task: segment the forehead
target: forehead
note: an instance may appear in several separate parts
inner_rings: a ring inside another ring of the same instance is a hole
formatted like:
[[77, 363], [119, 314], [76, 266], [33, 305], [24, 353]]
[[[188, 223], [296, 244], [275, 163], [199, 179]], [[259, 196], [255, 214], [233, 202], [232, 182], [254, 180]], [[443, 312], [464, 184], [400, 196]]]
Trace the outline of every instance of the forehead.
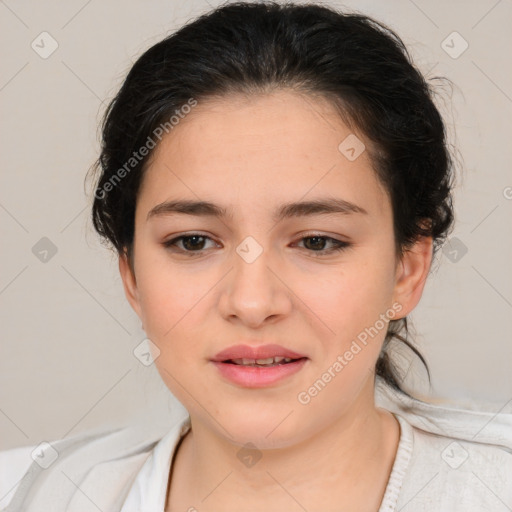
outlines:
[[155, 150], [147, 169], [139, 195], [147, 211], [153, 203], [178, 195], [198, 199], [222, 197], [228, 203], [230, 199], [242, 205], [252, 201], [267, 202], [274, 197], [283, 200], [298, 199], [310, 194], [331, 194], [357, 204], [362, 202], [379, 214], [385, 206], [385, 193], [373, 169], [368, 150], [363, 150], [356, 159], [349, 160], [343, 150], [345, 140], [355, 142], [357, 151], [370, 145], [363, 135], [354, 133], [342, 120], [334, 106], [325, 99], [309, 97], [293, 92], [280, 90], [270, 94], [251, 96], [236, 95], [198, 103], [162, 140]]
[[260, 159], [278, 156], [277, 164], [283, 160], [305, 157], [310, 161], [317, 158], [326, 151], [337, 157], [338, 153], [336, 140], [345, 133], [351, 133], [350, 129], [343, 123], [333, 105], [323, 98], [309, 98], [302, 94], [287, 90], [279, 90], [266, 94], [259, 94], [250, 96], [239, 94], [200, 101], [163, 140], [156, 150], [155, 158], [178, 149], [182, 151], [181, 156], [186, 156], [189, 161], [195, 157], [213, 159], [218, 157], [224, 160], [249, 159], [254, 156]]

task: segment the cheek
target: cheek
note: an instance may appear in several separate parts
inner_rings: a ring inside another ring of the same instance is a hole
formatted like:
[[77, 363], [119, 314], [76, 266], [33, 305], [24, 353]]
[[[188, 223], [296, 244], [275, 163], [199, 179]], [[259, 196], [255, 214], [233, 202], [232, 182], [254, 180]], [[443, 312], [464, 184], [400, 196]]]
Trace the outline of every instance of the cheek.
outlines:
[[315, 321], [316, 330], [320, 329], [328, 337], [335, 335], [338, 339], [347, 341], [347, 337], [354, 337], [364, 328], [374, 324], [377, 319], [390, 307], [390, 301], [393, 291], [393, 265], [388, 261], [380, 260], [361, 254], [357, 258], [349, 259], [337, 266], [325, 269], [320, 273], [301, 278], [294, 287], [294, 291], [301, 299], [309, 311], [308, 315]]
[[201, 371], [206, 363], [207, 352], [205, 348], [208, 332], [208, 326], [205, 317], [211, 309], [208, 305], [208, 293], [213, 285], [205, 275], [189, 274], [180, 273], [176, 266], [154, 264], [141, 273], [139, 288], [144, 319], [144, 328], [147, 336], [159, 349], [159, 355], [155, 360], [155, 365], [164, 383], [175, 397], [190, 410], [194, 410], [195, 402], [191, 403], [191, 397], [202, 396], [201, 404], [215, 415], [215, 403], [208, 400], [208, 382], [201, 378]]
[[222, 277], [223, 272], [207, 271], [199, 271], [195, 266], [193, 271], [185, 263], [180, 270], [180, 265], [170, 264], [165, 254], [151, 257], [148, 251], [146, 260], [142, 253], [138, 277], [138, 285], [144, 328], [149, 339], [159, 347], [160, 357], [156, 360], [156, 364], [177, 375], [184, 371], [191, 365], [197, 365], [200, 360], [208, 356], [208, 337], [215, 335], [211, 331], [211, 326], [215, 321], [209, 322], [209, 315], [215, 315], [213, 300], [216, 285]]
[[205, 293], [202, 289], [201, 281], [197, 276], [181, 273], [160, 258], [145, 259], [141, 254], [137, 282], [142, 313], [144, 320], [144, 326], [149, 337], [153, 336], [156, 342], [163, 343], [172, 338], [177, 330], [183, 329], [193, 315], [194, 307]]

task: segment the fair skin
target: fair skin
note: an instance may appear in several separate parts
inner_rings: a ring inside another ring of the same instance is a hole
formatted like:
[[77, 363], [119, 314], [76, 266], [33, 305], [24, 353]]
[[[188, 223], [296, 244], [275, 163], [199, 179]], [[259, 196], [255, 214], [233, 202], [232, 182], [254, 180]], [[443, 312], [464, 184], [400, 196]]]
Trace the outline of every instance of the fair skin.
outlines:
[[[357, 133], [368, 149], [351, 162], [337, 148], [351, 132], [328, 102], [281, 90], [267, 95], [203, 101], [156, 147], [138, 194], [135, 221], [133, 273], [127, 258], [120, 257], [119, 266], [127, 298], [161, 355], [154, 361], [164, 382], [190, 413], [192, 429], [179, 447], [170, 479], [166, 511], [258, 511], [378, 511], [393, 464], [400, 434], [397, 418], [374, 405], [374, 369], [387, 329], [382, 329], [307, 405], [298, 401], [298, 394], [308, 390], [366, 328], [374, 325], [393, 304], [401, 306], [394, 319], [406, 316], [419, 302], [431, 262], [432, 239], [422, 238], [400, 258], [396, 255], [390, 199], [372, 168], [368, 150], [370, 142]], [[300, 372], [267, 387], [253, 390], [225, 380], [209, 359], [219, 351], [240, 342], [252, 345], [276, 343], [309, 357]], [[275, 220], [272, 216], [283, 203], [332, 198], [347, 200], [365, 211], [297, 216]], [[218, 217], [178, 213], [147, 216], [151, 209], [168, 200], [209, 201], [229, 210], [232, 216]], [[235, 249], [250, 235], [264, 251], [250, 264]], [[241, 463], [237, 453], [250, 441], [263, 457], [250, 468]], [[162, 243], [193, 233], [208, 239], [184, 240], [167, 249]], [[335, 246], [329, 238], [353, 244], [340, 251], [326, 252]], [[305, 237], [327, 236], [323, 244]]]

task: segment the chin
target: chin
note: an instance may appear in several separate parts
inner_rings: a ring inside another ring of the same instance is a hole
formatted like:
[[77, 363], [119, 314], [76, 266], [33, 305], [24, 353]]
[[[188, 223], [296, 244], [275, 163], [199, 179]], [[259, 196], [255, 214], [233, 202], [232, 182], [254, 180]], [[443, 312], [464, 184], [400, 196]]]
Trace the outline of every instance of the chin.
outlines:
[[299, 425], [297, 425], [297, 418], [286, 418], [289, 413], [283, 414], [282, 409], [276, 414], [271, 414], [259, 413], [253, 409], [252, 414], [241, 414], [233, 413], [232, 415], [224, 417], [220, 424], [225, 427], [226, 431], [217, 425], [213, 425], [226, 440], [242, 447], [249, 443], [262, 450], [267, 449], [284, 448], [300, 442], [300, 437], [305, 435], [300, 432]]

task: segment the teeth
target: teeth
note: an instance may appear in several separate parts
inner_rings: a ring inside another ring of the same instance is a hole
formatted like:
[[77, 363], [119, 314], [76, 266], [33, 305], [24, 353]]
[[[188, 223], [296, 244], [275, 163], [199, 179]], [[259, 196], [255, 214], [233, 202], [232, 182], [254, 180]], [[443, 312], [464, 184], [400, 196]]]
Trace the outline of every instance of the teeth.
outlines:
[[265, 366], [282, 363], [287, 363], [292, 361], [293, 359], [280, 356], [268, 358], [262, 359], [250, 359], [246, 358], [236, 359], [231, 360], [234, 364], [249, 366]]
[[256, 362], [258, 364], [263, 365], [275, 363], [274, 358], [270, 357], [272, 358], [261, 359], [257, 359]]

